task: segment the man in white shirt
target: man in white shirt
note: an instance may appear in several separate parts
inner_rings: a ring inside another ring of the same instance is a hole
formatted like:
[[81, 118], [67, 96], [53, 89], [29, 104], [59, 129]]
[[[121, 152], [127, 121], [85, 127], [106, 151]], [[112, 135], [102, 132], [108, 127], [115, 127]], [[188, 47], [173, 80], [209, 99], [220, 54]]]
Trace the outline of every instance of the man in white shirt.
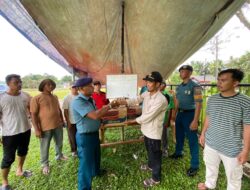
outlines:
[[155, 71], [143, 78], [146, 82], [148, 91], [143, 93], [135, 99], [127, 99], [129, 100], [119, 99], [117, 100], [118, 104], [124, 104], [129, 106], [143, 102], [142, 115], [134, 120], [126, 122], [129, 124], [135, 124], [137, 123], [141, 125], [141, 130], [144, 136], [144, 141], [148, 156], [148, 163], [141, 166], [141, 170], [148, 171], [152, 171], [152, 177], [143, 181], [144, 186], [147, 187], [153, 186], [159, 184], [161, 179], [161, 167], [162, 159], [161, 142], [162, 132], [163, 128], [162, 127], [165, 114], [167, 107], [167, 103], [166, 99], [159, 89], [162, 81], [162, 77], [160, 73]]
[[11, 189], [8, 182], [8, 175], [12, 164], [15, 160], [15, 156], [17, 151], [17, 158], [18, 162], [17, 166], [16, 175], [19, 176], [29, 177], [32, 173], [29, 171], [23, 171], [23, 166], [28, 150], [30, 139], [31, 131], [31, 127], [30, 123], [28, 119], [28, 110], [31, 97], [26, 93], [21, 92], [22, 82], [19, 75], [12, 74], [7, 76], [6, 77], [6, 82], [9, 88], [8, 90], [0, 95], [0, 110], [2, 130], [3, 156], [1, 165], [2, 173], [2, 185], [1, 189], [7, 190]]
[[73, 114], [72, 106], [71, 104], [74, 99], [78, 94], [78, 90], [77, 89], [73, 84], [70, 89], [71, 91], [71, 93], [67, 95], [64, 99], [62, 106], [62, 108], [64, 111], [64, 116], [67, 123], [67, 127], [68, 137], [71, 149], [72, 157], [77, 156], [77, 152], [76, 139], [75, 137], [76, 133], [76, 123], [74, 119]]

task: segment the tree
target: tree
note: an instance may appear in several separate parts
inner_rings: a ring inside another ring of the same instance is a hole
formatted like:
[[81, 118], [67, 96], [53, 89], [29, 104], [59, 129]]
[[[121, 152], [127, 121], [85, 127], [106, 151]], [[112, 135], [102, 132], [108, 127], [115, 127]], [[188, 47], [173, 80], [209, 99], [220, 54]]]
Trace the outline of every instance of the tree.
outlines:
[[239, 58], [231, 58], [228, 64], [225, 65], [229, 68], [237, 68], [242, 70], [243, 72], [244, 70], [245, 76], [242, 82], [243, 83], [248, 83], [249, 85], [250, 81], [250, 52], [248, 52]]
[[191, 65], [193, 68], [193, 75], [199, 75], [210, 74], [214, 72], [211, 72], [210, 66], [210, 62], [204, 61], [205, 62], [199, 61], [191, 61]]
[[63, 77], [62, 77], [60, 81], [63, 83], [68, 83], [72, 82], [72, 76], [68, 75], [67, 75]]
[[58, 79], [55, 76], [47, 74], [46, 72], [44, 75], [36, 74], [31, 74], [27, 75], [22, 78], [23, 84], [23, 88], [38, 88], [39, 85], [42, 80], [49, 78], [53, 80], [57, 83], [58, 83]]

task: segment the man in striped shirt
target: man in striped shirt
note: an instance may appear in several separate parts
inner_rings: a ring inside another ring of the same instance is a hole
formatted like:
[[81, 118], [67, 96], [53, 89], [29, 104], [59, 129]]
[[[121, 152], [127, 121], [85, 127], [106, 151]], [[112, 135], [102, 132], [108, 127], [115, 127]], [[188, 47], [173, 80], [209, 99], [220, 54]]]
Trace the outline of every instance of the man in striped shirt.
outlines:
[[222, 160], [225, 168], [227, 179], [227, 190], [241, 190], [241, 180], [243, 173], [242, 165], [247, 161], [250, 149], [250, 98], [237, 92], [236, 93], [236, 88], [244, 76], [243, 72], [237, 69], [228, 69], [220, 72], [218, 76], [217, 84], [220, 94], [213, 95], [208, 100], [206, 113], [207, 114], [201, 136], [200, 137], [200, 145], [205, 146], [204, 153], [204, 160], [206, 167], [206, 179], [205, 183], [198, 183], [198, 190], [213, 189], [216, 187], [216, 182], [218, 177], [219, 165]]

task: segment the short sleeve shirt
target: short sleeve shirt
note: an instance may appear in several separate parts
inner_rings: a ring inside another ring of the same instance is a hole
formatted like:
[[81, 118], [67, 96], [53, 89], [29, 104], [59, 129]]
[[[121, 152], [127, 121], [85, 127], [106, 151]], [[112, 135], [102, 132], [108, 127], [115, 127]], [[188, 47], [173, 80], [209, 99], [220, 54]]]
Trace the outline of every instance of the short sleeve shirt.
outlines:
[[2, 126], [2, 135], [5, 136], [11, 136], [25, 132], [31, 128], [30, 121], [29, 123], [27, 109], [29, 105], [30, 100], [30, 96], [26, 93], [21, 92], [18, 96], [14, 96], [10, 95], [6, 92], [5, 92], [1, 94], [0, 95], [0, 113], [1, 117], [2, 117], [0, 121]]
[[91, 98], [84, 96], [84, 95], [80, 93], [72, 102], [73, 114], [76, 124], [78, 134], [79, 133], [89, 133], [98, 131], [101, 123], [100, 124], [100, 120], [94, 120], [88, 117], [87, 118], [87, 114], [91, 112], [96, 110], [95, 104], [88, 100]]
[[246, 96], [241, 94], [237, 94], [231, 97], [224, 97], [219, 94], [217, 94], [210, 97], [207, 104], [206, 112], [209, 117], [209, 126], [205, 134], [206, 144], [212, 148], [220, 152], [229, 157], [236, 157], [241, 151], [243, 146], [242, 142], [243, 138], [244, 125], [250, 125], [250, 98]]
[[176, 97], [179, 103], [179, 109], [189, 110], [194, 109], [195, 109], [195, 102], [202, 102], [202, 90], [201, 86], [196, 83], [190, 79], [188, 83], [185, 84], [183, 83], [177, 87], [176, 92]]
[[42, 93], [32, 98], [30, 106], [31, 113], [35, 113], [39, 115], [38, 116], [40, 122], [40, 126], [43, 132], [44, 131], [54, 129], [61, 126], [63, 121], [61, 119], [61, 114], [60, 107], [58, 99], [55, 95], [51, 94], [48, 94]]
[[103, 106], [108, 104], [109, 102], [109, 101], [106, 97], [106, 93], [102, 92], [98, 93], [94, 92], [92, 95], [93, 100], [94, 99], [97, 109], [101, 109]]
[[73, 116], [73, 112], [72, 103], [74, 99], [76, 96], [75, 96], [71, 94], [70, 94], [65, 97], [62, 105], [62, 109], [67, 109], [69, 114], [69, 119], [71, 124], [75, 124], [75, 121]]

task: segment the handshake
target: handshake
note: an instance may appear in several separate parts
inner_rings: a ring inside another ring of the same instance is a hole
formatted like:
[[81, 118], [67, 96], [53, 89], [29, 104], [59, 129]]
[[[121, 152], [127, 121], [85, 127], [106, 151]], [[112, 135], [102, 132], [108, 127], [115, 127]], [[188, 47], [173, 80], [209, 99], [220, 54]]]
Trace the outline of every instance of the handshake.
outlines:
[[111, 101], [109, 105], [110, 109], [112, 108], [116, 108], [120, 106], [121, 105], [127, 105], [126, 99], [124, 98], [116, 98], [118, 99], [113, 99], [115, 100]]

